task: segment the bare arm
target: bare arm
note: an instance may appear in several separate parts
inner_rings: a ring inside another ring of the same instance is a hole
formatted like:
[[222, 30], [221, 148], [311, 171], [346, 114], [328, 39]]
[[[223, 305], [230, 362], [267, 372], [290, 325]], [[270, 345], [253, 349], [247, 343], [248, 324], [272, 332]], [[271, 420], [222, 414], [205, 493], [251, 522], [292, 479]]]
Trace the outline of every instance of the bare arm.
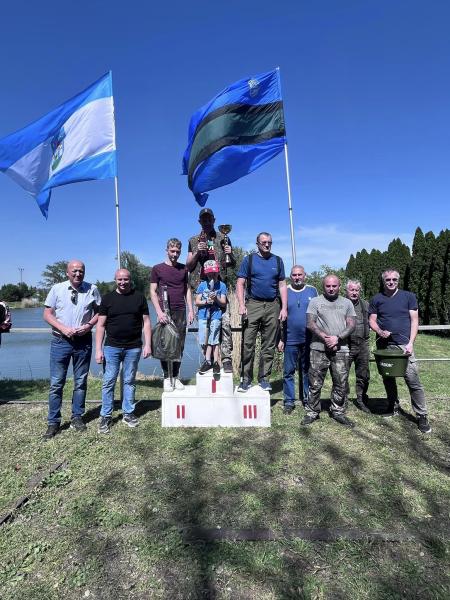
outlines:
[[370, 314], [369, 317], [369, 325], [370, 327], [379, 337], [384, 338], [388, 338], [391, 334], [391, 332], [386, 330], [382, 330], [378, 325], [377, 320], [377, 314]]
[[239, 305], [239, 315], [247, 315], [247, 310], [245, 304], [245, 291], [246, 279], [239, 277], [236, 284], [236, 293]]
[[151, 323], [149, 315], [143, 314], [143, 325], [144, 343], [142, 355], [144, 359], [151, 356]]
[[102, 364], [104, 359], [103, 350], [103, 341], [105, 333], [106, 318], [107, 320], [106, 314], [98, 317], [97, 325], [96, 330], [96, 350], [95, 359], [98, 364]]
[[278, 283], [281, 302], [281, 309], [279, 315], [279, 320], [284, 322], [287, 318], [287, 288], [285, 280], [283, 280]]
[[162, 323], [166, 323], [168, 319], [163, 310], [161, 310], [157, 293], [158, 285], [157, 283], [150, 283], [150, 298], [153, 305], [155, 309], [158, 319], [158, 321]]
[[191, 289], [189, 285], [187, 285], [186, 296], [185, 294], [185, 299], [188, 309], [188, 324], [192, 324], [194, 317], [193, 307], [192, 300], [192, 294]]
[[312, 333], [324, 341], [327, 334], [318, 327], [317, 322], [317, 316], [313, 314], [309, 313], [307, 313], [307, 329]]
[[408, 343], [405, 348], [405, 353], [412, 354], [413, 350], [413, 345], [417, 335], [418, 331], [419, 320], [418, 315], [418, 310], [409, 310], [410, 318], [410, 338]]

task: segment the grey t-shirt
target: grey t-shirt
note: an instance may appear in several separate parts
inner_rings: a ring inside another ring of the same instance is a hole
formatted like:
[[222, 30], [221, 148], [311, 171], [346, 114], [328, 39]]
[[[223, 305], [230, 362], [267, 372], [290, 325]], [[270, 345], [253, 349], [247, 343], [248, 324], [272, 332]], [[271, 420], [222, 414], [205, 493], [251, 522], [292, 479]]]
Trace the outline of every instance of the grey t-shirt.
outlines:
[[[339, 336], [347, 327], [346, 317], [356, 317], [354, 306], [350, 300], [340, 296], [333, 301], [329, 301], [322, 293], [320, 296], [311, 299], [306, 312], [314, 316], [318, 327], [328, 335]], [[316, 350], [325, 351], [325, 345], [321, 339], [313, 333], [312, 337], [311, 348]], [[348, 351], [348, 345], [341, 345], [340, 351]]]

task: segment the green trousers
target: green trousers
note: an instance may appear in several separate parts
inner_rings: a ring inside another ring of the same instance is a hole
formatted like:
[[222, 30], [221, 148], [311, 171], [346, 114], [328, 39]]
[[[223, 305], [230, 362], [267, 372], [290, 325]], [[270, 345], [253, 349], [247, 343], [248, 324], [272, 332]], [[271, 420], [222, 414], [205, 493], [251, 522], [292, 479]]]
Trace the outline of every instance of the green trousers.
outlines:
[[249, 299], [247, 303], [247, 313], [248, 323], [244, 333], [243, 354], [243, 375], [244, 381], [252, 382], [253, 376], [253, 367], [255, 352], [257, 335], [259, 331], [261, 335], [261, 345], [258, 376], [258, 380], [269, 378], [271, 373], [275, 350], [278, 339], [280, 304], [278, 300], [270, 302]]

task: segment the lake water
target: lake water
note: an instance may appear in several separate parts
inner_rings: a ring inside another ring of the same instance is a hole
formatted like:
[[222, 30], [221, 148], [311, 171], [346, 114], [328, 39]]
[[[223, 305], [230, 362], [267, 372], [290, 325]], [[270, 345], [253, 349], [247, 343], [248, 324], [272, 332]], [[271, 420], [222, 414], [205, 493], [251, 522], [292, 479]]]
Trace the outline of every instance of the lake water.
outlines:
[[[49, 362], [51, 335], [49, 331], [44, 331], [37, 333], [28, 333], [14, 332], [14, 328], [45, 328], [49, 326], [42, 318], [43, 308], [24, 309], [12, 310], [13, 330], [8, 334], [3, 334], [0, 349], [0, 378], [23, 379], [34, 379], [49, 378]], [[181, 378], [191, 378], [201, 363], [202, 358], [195, 333], [187, 333], [183, 359], [181, 367]], [[140, 360], [139, 371], [144, 374], [162, 376], [162, 372], [159, 360], [151, 359]], [[94, 351], [91, 363], [91, 373], [100, 376], [103, 368], [94, 361]], [[156, 324], [156, 316], [152, 305], [150, 307], [150, 315], [152, 324]]]

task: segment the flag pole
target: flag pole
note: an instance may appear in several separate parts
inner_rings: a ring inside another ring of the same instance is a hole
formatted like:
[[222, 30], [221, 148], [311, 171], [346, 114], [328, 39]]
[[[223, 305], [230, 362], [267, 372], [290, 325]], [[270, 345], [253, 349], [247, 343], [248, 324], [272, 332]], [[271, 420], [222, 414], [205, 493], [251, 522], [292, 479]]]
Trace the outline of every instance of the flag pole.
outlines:
[[116, 228], [117, 250], [117, 261], [118, 269], [122, 268], [121, 267], [120, 244], [120, 220], [119, 209], [118, 186], [118, 178], [116, 175], [114, 179], [115, 185], [115, 199], [116, 221]]
[[[120, 245], [120, 223], [119, 202], [118, 187], [117, 164], [117, 157], [116, 160], [116, 174], [114, 178], [115, 190], [115, 202], [116, 224], [116, 233], [117, 255], [117, 268], [120, 269], [121, 268]], [[113, 112], [114, 132], [113, 130], [114, 138], [114, 147], [116, 150], [116, 154], [117, 156], [116, 139], [115, 114], [114, 96], [112, 93], [112, 106]], [[111, 83], [111, 89], [112, 87], [112, 71], [110, 71]]]
[[[293, 217], [293, 213], [291, 197], [291, 190], [289, 168], [287, 141], [285, 141], [284, 147], [285, 163], [287, 184], [288, 198], [288, 207], [290, 227], [291, 244], [292, 262], [292, 266], [296, 265], [296, 251], [294, 235]], [[276, 68], [278, 79], [280, 97], [282, 98], [281, 88], [281, 84], [280, 67]], [[283, 119], [284, 117], [284, 104], [283, 106]]]
[[293, 212], [291, 198], [291, 191], [290, 180], [289, 167], [288, 152], [287, 143], [285, 143], [284, 147], [285, 161], [287, 182], [288, 198], [288, 204], [290, 227], [291, 242], [292, 260], [292, 266], [296, 265], [296, 251], [294, 234], [293, 219]]

